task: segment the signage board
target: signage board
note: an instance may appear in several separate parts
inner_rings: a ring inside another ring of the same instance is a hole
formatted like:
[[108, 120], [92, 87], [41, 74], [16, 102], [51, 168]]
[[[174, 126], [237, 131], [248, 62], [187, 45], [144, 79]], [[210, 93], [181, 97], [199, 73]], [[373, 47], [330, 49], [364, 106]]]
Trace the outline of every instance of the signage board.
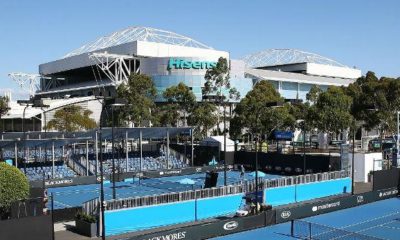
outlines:
[[183, 59], [175, 58], [170, 58], [168, 62], [168, 66], [167, 68], [168, 70], [173, 69], [210, 69], [216, 67], [217, 63], [218, 62], [210, 61], [192, 61]]

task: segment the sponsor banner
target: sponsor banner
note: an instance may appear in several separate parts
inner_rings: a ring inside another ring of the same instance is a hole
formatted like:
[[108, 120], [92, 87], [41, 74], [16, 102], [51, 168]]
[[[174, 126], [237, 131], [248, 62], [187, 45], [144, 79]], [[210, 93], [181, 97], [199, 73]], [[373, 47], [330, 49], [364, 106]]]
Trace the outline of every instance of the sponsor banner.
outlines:
[[143, 235], [125, 238], [125, 239], [130, 240], [179, 240], [183, 239], [188, 240], [196, 240], [205, 239], [213, 237], [225, 235], [237, 232], [244, 231], [251, 229], [265, 226], [265, 213], [263, 213], [258, 215], [242, 217], [232, 218], [225, 220], [202, 224], [176, 229]]
[[392, 188], [390, 189], [382, 190], [363, 193], [361, 194], [344, 196], [322, 200], [284, 207], [276, 209], [276, 223], [280, 223], [288, 221], [312, 216], [330, 212], [353, 207], [364, 204], [385, 199], [397, 196], [398, 194], [398, 188]]
[[46, 188], [59, 187], [67, 186], [80, 185], [95, 184], [96, 182], [96, 177], [94, 176], [83, 176], [81, 177], [70, 178], [64, 179], [50, 179], [43, 181], [44, 180], [34, 181], [30, 182], [31, 189], [32, 188], [44, 187], [43, 186]]
[[[156, 171], [151, 171], [143, 172], [143, 176], [147, 178], [155, 178], [162, 177], [175, 176], [193, 174], [198, 173], [202, 173], [213, 170], [218, 171], [222, 171], [224, 170], [224, 166], [207, 166], [203, 167], [195, 167], [180, 169], [172, 169]], [[234, 166], [229, 165], [228, 167], [227, 165], [227, 170], [232, 170]]]
[[[157, 171], [148, 171], [140, 173], [136, 172], [121, 173], [117, 173], [116, 176], [117, 181], [123, 181], [123, 179], [135, 177], [157, 178], [162, 177], [184, 175], [206, 172], [212, 170], [221, 171], [225, 168], [222, 166], [207, 166], [205, 167], [195, 167], [180, 169], [173, 169]], [[52, 179], [33, 181], [30, 182], [30, 188], [44, 188], [60, 187], [78, 185], [83, 185], [99, 183], [101, 178], [99, 175], [97, 178], [94, 176], [82, 176], [78, 177], [65, 179]], [[109, 175], [104, 175], [103, 178], [105, 180], [109, 180], [113, 178]], [[227, 170], [231, 170], [233, 168], [230, 164], [228, 167], [227, 165]]]
[[392, 168], [392, 169], [376, 171], [373, 174], [373, 190], [379, 190], [397, 187], [400, 185], [400, 169], [398, 168]]
[[398, 195], [399, 191], [397, 188], [389, 188], [391, 189], [380, 190], [376, 191], [376, 201], [385, 199], [394, 197]]

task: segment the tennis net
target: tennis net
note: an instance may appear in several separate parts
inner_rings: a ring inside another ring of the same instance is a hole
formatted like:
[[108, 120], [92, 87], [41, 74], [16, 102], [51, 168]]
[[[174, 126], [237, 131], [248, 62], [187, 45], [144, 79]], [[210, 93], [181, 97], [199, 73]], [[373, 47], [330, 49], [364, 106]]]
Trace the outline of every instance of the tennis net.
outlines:
[[352, 232], [315, 223], [299, 220], [292, 220], [291, 225], [291, 236], [297, 238], [301, 239], [330, 240], [380, 240], [381, 238], [365, 235], [356, 232]]

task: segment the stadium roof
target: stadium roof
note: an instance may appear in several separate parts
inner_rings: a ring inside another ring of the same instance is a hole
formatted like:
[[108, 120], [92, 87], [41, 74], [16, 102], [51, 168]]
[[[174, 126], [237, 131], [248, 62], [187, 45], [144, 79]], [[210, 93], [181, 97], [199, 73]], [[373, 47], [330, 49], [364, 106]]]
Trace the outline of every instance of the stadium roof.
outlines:
[[314, 63], [333, 66], [342, 67], [347, 67], [347, 66], [336, 61], [322, 56], [317, 54], [298, 50], [294, 49], [269, 49], [262, 51], [251, 54], [244, 57], [242, 59], [245, 63], [247, 67], [252, 68], [281, 65], [297, 63]]
[[139, 41], [143, 41], [167, 44], [190, 47], [206, 49], [213, 49], [213, 48], [195, 40], [185, 36], [172, 32], [153, 28], [136, 26], [137, 27], [130, 27], [120, 31], [115, 32], [107, 36], [102, 37], [75, 50], [62, 57], [65, 58], [84, 53], [91, 52], [102, 49], [130, 42]]

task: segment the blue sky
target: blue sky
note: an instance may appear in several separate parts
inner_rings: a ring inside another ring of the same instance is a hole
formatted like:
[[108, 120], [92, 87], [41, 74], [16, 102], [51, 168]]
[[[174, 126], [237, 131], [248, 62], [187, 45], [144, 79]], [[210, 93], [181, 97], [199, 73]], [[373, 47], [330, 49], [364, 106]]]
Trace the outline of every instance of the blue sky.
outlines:
[[102, 36], [130, 26], [146, 26], [173, 31], [193, 38], [217, 49], [229, 51], [232, 58], [238, 58], [246, 54], [269, 48], [294, 48], [316, 53], [332, 58], [351, 67], [355, 66], [364, 72], [371, 70], [382, 76], [400, 77], [400, 1], [394, 0], [265, 0], [183, 1], [168, 0], [150, 1], [116, 0], [112, 1], [94, 0], [38, 0], [34, 1], [0, 0], [0, 93], [6, 89], [13, 89], [13, 99], [25, 94], [7, 77], [7, 73], [16, 71], [37, 73], [39, 64], [54, 60], [79, 47]]

